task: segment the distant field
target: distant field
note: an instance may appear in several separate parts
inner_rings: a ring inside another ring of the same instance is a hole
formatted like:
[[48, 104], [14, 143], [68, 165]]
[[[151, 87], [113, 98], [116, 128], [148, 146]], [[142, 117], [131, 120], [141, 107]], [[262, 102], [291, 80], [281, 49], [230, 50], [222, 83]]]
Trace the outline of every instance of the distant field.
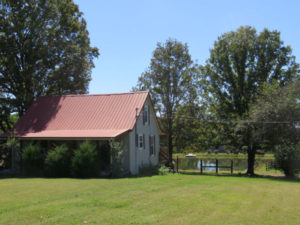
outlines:
[[277, 178], [255, 178], [222, 176], [178, 175], [173, 175], [138, 178], [108, 179], [70, 179], [14, 178], [0, 179], [0, 224], [129, 224], [273, 224], [300, 224], [300, 180], [291, 181]]

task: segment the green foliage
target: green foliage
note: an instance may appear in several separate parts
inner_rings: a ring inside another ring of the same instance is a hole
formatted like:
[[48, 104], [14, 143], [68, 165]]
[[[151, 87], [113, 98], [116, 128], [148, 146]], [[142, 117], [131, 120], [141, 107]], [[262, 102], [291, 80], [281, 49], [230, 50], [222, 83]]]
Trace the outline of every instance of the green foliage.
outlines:
[[39, 145], [29, 144], [23, 149], [22, 154], [22, 160], [24, 172], [27, 175], [42, 175], [43, 173], [43, 155], [41, 149]]
[[46, 157], [45, 162], [45, 169], [46, 175], [53, 177], [66, 177], [70, 175], [71, 157], [71, 155], [69, 151], [67, 146], [63, 144], [63, 145], [56, 146], [55, 148], [49, 151]]
[[110, 141], [111, 156], [112, 160], [111, 165], [111, 173], [112, 177], [119, 177], [123, 175], [127, 172], [125, 171], [124, 170], [122, 164], [123, 155], [123, 151], [121, 147], [121, 143], [116, 141]]
[[[299, 100], [300, 96], [299, 85], [299, 81], [291, 82], [282, 88], [279, 83], [274, 80], [272, 84], [265, 84], [260, 92], [260, 96], [256, 98], [256, 102], [252, 105], [249, 114], [250, 119], [253, 123], [249, 124], [245, 123], [238, 125], [243, 128], [241, 134], [242, 139], [241, 143], [249, 143], [248, 148], [248, 153], [252, 153], [253, 158], [255, 153], [255, 152], [259, 147], [268, 150], [273, 151], [275, 146], [278, 146], [274, 149], [279, 153], [278, 158], [282, 163], [282, 168], [288, 168], [285, 164], [289, 161], [284, 159], [292, 149], [289, 145], [295, 145], [300, 139], [300, 133], [296, 123], [300, 117], [300, 105]], [[286, 146], [286, 142], [291, 144]], [[289, 175], [289, 172], [285, 173]]]
[[278, 169], [282, 170], [287, 177], [295, 177], [296, 173], [300, 171], [300, 143], [297, 144], [297, 145], [289, 143], [283, 143], [281, 144], [276, 146], [275, 161], [278, 168]]
[[158, 170], [158, 174], [161, 175], [166, 175], [170, 173], [170, 168], [165, 166], [166, 165], [163, 165], [159, 167]]
[[11, 110], [9, 103], [10, 102], [6, 100], [8, 99], [3, 98], [3, 96], [0, 92], [0, 112], [2, 112], [0, 115], [0, 134], [3, 133], [13, 127], [14, 124], [18, 121], [19, 117], [17, 113], [13, 114], [10, 114]]
[[3, 169], [7, 169], [11, 167], [11, 155], [12, 149], [7, 146], [10, 144], [6, 144], [8, 143], [1, 140], [0, 143], [0, 170]]
[[74, 175], [74, 176], [83, 178], [86, 177], [91, 177], [98, 176], [99, 170], [99, 166], [100, 158], [95, 150], [96, 146], [91, 143], [87, 141], [80, 144], [79, 149], [74, 150], [74, 155], [72, 159], [71, 166], [71, 171]]
[[75, 94], [86, 93], [90, 79], [91, 70], [94, 66], [93, 59], [99, 55], [97, 48], [91, 47], [88, 32], [86, 28], [86, 22], [83, 18], [78, 6], [71, 0], [51, 0], [47, 1], [33, 0], [21, 0], [17, 1], [0, 1], [0, 53], [1, 51], [0, 59], [0, 110], [5, 113], [1, 115], [1, 130], [8, 130], [12, 125], [10, 118], [11, 113], [17, 112], [20, 117], [38, 96], [44, 95], [63, 94]]
[[262, 143], [265, 149], [273, 149], [275, 145], [280, 145], [287, 142], [296, 144], [300, 139], [300, 133], [297, 127], [296, 121], [299, 121], [300, 115], [300, 105], [299, 101], [300, 97], [300, 92], [299, 87], [300, 81], [298, 80], [284, 87], [280, 87], [278, 83], [275, 82], [271, 85], [265, 85], [262, 91], [260, 96], [252, 107], [251, 109], [250, 116], [251, 120], [255, 121], [257, 130], [256, 135], [262, 137]]
[[188, 50], [188, 46], [177, 41], [169, 39], [164, 43], [158, 43], [153, 55], [149, 68], [139, 78], [137, 86], [134, 90], [149, 90], [153, 101], [156, 111], [159, 112], [162, 118], [162, 122], [163, 129], [167, 131], [168, 135], [168, 146], [170, 153], [170, 162], [172, 157], [173, 145], [173, 129], [175, 112], [180, 105], [186, 102], [191, 102], [196, 101], [197, 96], [195, 83], [194, 79], [196, 75], [196, 70]]
[[271, 31], [264, 29], [261, 33], [257, 34], [254, 28], [247, 26], [241, 27], [236, 31], [229, 32], [222, 35], [218, 39], [214, 44], [210, 57], [206, 66], [201, 68], [201, 74], [209, 95], [216, 111], [219, 116], [227, 118], [231, 116], [234, 118], [246, 116], [249, 110], [250, 105], [255, 99], [266, 82], [270, 83], [275, 79], [282, 87], [299, 75], [299, 65], [295, 62], [295, 58], [292, 54], [292, 50], [290, 46], [284, 46], [280, 36], [280, 32], [276, 31]]
[[[4, 141], [5, 140], [1, 140], [0, 143], [0, 169], [6, 169], [10, 168], [15, 169], [17, 169], [12, 167], [19, 167], [19, 162], [20, 156], [19, 147], [20, 149], [19, 141], [13, 136]], [[15, 162], [12, 162], [12, 158], [13, 160]]]
[[174, 141], [176, 148], [177, 152], [182, 152], [187, 148], [195, 150], [199, 150], [204, 147], [202, 146], [198, 140], [200, 138], [201, 132], [201, 125], [200, 119], [202, 119], [201, 109], [198, 105], [194, 104], [187, 104], [180, 105], [176, 111], [176, 115], [174, 121]]
[[100, 171], [105, 173], [109, 173], [111, 170], [111, 162], [110, 164], [111, 158], [111, 148], [110, 141], [108, 140], [106, 141], [101, 141], [99, 147], [100, 163]]

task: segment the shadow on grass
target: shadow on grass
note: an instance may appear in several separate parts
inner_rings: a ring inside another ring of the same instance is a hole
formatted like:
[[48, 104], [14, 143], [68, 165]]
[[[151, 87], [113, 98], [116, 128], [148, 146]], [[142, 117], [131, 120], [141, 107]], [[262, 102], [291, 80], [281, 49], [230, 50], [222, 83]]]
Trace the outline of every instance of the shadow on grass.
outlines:
[[158, 175], [159, 174], [153, 174], [135, 175], [126, 175], [118, 177], [116, 176], [107, 176], [89, 177], [74, 177], [70, 176], [60, 177], [39, 176], [34, 176], [18, 174], [0, 174], [0, 180], [3, 179], [14, 179], [12, 178], [19, 179], [47, 179], [51, 180], [58, 179], [69, 179], [80, 180], [101, 179], [106, 179], [113, 180], [125, 178], [128, 179], [135, 178], [150, 177]]
[[[221, 173], [215, 174], [217, 173], [203, 172], [203, 174], [202, 174], [198, 172], [186, 171], [178, 171], [180, 172], [177, 174], [187, 175], [203, 176], [218, 177], [234, 177], [245, 178], [254, 179], [252, 178], [259, 179], [264, 179], [276, 181], [287, 182], [300, 183], [300, 178], [299, 176], [295, 178], [290, 178], [280, 175], [282, 176], [268, 175], [260, 175], [256, 174], [252, 176], [248, 175], [244, 173], [233, 174], [229, 173]], [[36, 176], [29, 176], [17, 174], [0, 174], [0, 180], [3, 179], [10, 179], [14, 178], [21, 179], [54, 179], [73, 179], [77, 180], [102, 179], [108, 179], [112, 180], [126, 178], [126, 179], [131, 178], [137, 178], [150, 177], [158, 175], [159, 174], [153, 174], [133, 175], [129, 175], [121, 177], [112, 177], [108, 176], [100, 177], [89, 177], [85, 178], [71, 177], [72, 176], [66, 177], [58, 177]], [[176, 174], [178, 173], [172, 173], [171, 171], [171, 174]]]

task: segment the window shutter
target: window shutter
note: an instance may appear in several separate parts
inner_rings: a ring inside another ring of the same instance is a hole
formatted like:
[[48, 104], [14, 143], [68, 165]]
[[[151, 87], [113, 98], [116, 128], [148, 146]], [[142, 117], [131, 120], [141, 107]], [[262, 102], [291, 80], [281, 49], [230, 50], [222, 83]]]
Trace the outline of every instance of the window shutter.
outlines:
[[143, 133], [143, 147], [145, 150], [145, 143], [146, 145], [145, 140], [145, 135]]
[[151, 156], [151, 136], [149, 134], [149, 156]]
[[137, 148], [138, 146], [138, 134], [136, 134], [135, 137], [135, 142]]
[[148, 105], [148, 125], [150, 125], [150, 105]]
[[153, 149], [154, 155], [156, 155], [156, 148], [155, 135], [153, 137], [154, 141], [153, 139], [154, 144]]

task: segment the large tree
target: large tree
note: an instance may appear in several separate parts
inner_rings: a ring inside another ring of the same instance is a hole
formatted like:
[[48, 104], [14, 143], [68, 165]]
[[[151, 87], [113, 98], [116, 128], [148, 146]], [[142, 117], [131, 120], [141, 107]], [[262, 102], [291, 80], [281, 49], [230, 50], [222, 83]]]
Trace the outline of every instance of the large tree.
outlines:
[[287, 142], [294, 144], [298, 143], [300, 140], [299, 132], [300, 118], [300, 85], [300, 79], [284, 87], [279, 87], [279, 84], [275, 82], [272, 84], [265, 85], [260, 95], [251, 107], [249, 118], [257, 126], [257, 133], [266, 149], [274, 149], [275, 146]]
[[[269, 83], [275, 80], [282, 86], [293, 80], [299, 73], [299, 65], [295, 62], [295, 58], [292, 54], [292, 50], [290, 46], [285, 46], [280, 38], [280, 33], [277, 31], [270, 31], [265, 28], [259, 35], [253, 27], [246, 26], [240, 28], [236, 31], [229, 32], [222, 35], [218, 38], [210, 52], [210, 57], [205, 66], [201, 68], [202, 77], [206, 86], [212, 109], [215, 111], [220, 120], [231, 120], [246, 119], [248, 115], [250, 105], [257, 97], [265, 82]], [[254, 174], [255, 148], [252, 141], [245, 141], [244, 145], [248, 146], [248, 174]]]
[[275, 157], [280, 169], [282, 169], [287, 176], [294, 176], [296, 169], [299, 169], [300, 155], [299, 143], [300, 139], [300, 95], [300, 88], [299, 90], [300, 81], [299, 80], [284, 87], [279, 87], [278, 83], [274, 82], [273, 84], [266, 85], [261, 94], [251, 108], [250, 113], [250, 118], [256, 128], [255, 137], [259, 140], [266, 149], [275, 149]]
[[187, 44], [183, 44], [175, 40], [170, 39], [163, 43], [158, 43], [153, 55], [149, 68], [139, 77], [138, 83], [134, 90], [149, 90], [156, 110], [161, 114], [163, 124], [163, 128], [167, 131], [168, 135], [169, 160], [171, 163], [173, 150], [173, 133], [175, 113], [180, 105], [188, 102], [192, 103], [196, 98], [194, 78], [196, 72], [191, 57], [189, 53]]
[[11, 113], [16, 112], [21, 116], [36, 98], [41, 95], [64, 94], [79, 94], [87, 92], [90, 79], [91, 69], [94, 65], [92, 60], [99, 55], [97, 48], [91, 47], [88, 32], [86, 28], [86, 23], [77, 5], [70, 0], [9, 0], [0, 2], [0, 91], [1, 129], [9, 129], [11, 124], [9, 118]]

